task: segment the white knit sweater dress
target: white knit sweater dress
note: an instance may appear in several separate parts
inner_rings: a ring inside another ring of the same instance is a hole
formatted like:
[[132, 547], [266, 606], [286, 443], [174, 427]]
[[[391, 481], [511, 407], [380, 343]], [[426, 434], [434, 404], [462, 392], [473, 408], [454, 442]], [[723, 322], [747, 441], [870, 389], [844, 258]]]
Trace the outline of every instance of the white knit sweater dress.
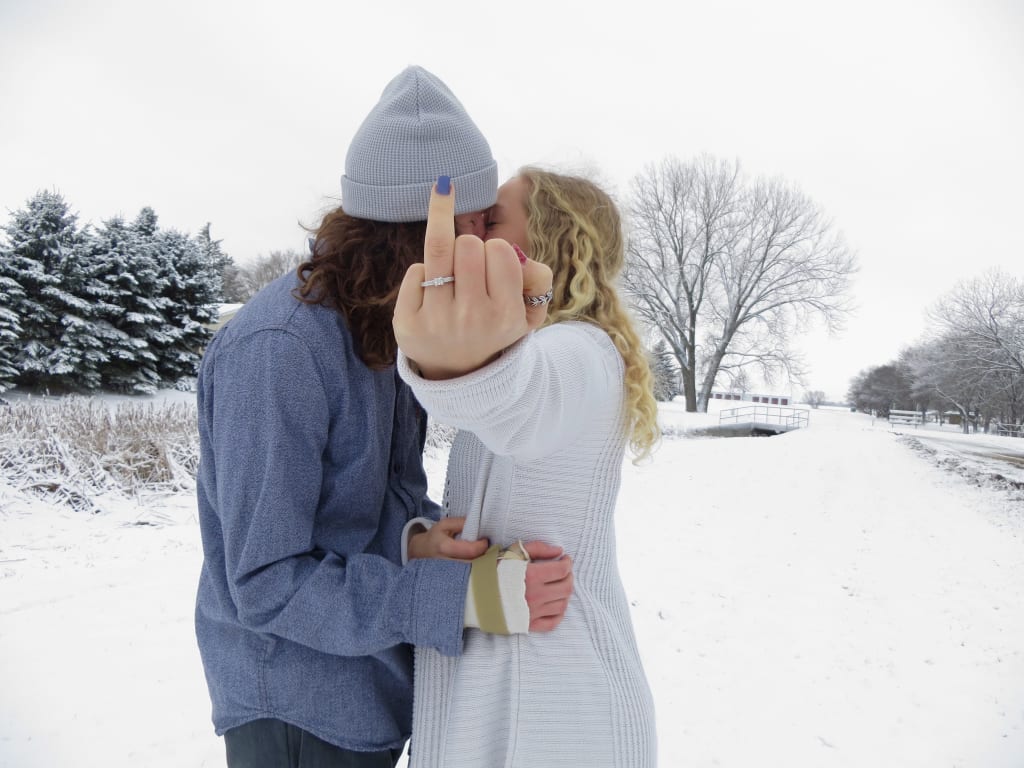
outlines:
[[400, 372], [429, 414], [460, 429], [451, 450], [444, 495], [445, 514], [467, 516], [464, 538], [488, 537], [493, 545], [538, 539], [561, 546], [573, 557], [575, 589], [563, 622], [554, 632], [500, 637], [466, 629], [464, 654], [453, 659], [428, 648], [416, 648], [414, 714], [411, 759], [412, 768], [550, 768], [556, 766], [651, 768], [657, 763], [653, 704], [635, 641], [627, 602], [617, 568], [613, 519], [626, 441], [623, 360], [605, 331], [585, 323], [562, 322], [529, 334], [486, 368], [456, 380], [428, 381], [419, 376], [403, 355], [398, 362]]

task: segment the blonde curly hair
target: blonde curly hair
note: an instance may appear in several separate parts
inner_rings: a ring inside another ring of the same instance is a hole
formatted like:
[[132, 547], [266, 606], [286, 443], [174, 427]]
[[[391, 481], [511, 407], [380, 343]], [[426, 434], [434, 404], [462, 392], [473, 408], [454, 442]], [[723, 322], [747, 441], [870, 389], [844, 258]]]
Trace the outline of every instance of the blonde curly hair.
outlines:
[[553, 297], [545, 325], [570, 320], [589, 322], [600, 327], [609, 335], [622, 357], [625, 365], [625, 398], [630, 427], [629, 446], [637, 461], [649, 456], [662, 435], [657, 422], [657, 405], [653, 393], [653, 381], [646, 352], [615, 287], [615, 281], [624, 264], [624, 242], [620, 215], [614, 202], [604, 190], [588, 179], [528, 166], [519, 170], [518, 175], [527, 181], [528, 191], [526, 203], [529, 257], [551, 267], [553, 274]]

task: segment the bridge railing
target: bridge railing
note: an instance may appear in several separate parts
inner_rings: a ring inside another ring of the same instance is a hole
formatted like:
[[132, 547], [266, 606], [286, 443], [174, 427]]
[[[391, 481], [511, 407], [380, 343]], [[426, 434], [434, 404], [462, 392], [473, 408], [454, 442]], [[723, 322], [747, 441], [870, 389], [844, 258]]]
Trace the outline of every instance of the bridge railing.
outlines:
[[777, 424], [792, 429], [807, 427], [809, 420], [809, 414], [807, 410], [803, 409], [764, 405], [750, 405], [721, 411], [719, 415], [719, 425], [752, 423], [761, 424]]

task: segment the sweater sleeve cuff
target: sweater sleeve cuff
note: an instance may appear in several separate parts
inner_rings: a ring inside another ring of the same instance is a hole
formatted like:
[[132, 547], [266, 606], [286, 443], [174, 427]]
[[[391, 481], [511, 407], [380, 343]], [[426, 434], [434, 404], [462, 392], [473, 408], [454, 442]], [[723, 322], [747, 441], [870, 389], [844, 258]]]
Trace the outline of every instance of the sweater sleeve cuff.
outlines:
[[398, 367], [400, 377], [408, 383], [421, 403], [431, 415], [441, 421], [458, 426], [464, 423], [473, 423], [493, 412], [495, 404], [506, 403], [515, 397], [515, 389], [518, 376], [523, 370], [517, 362], [532, 341], [531, 333], [510, 346], [494, 361], [471, 373], [451, 379], [433, 380], [422, 378], [417, 365], [399, 350]]

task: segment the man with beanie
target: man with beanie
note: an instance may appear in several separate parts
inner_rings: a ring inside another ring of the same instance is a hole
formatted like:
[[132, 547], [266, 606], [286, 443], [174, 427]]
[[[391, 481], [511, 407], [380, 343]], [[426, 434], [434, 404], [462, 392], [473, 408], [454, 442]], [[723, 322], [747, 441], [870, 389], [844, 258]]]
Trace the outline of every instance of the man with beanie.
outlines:
[[[228, 766], [337, 766], [393, 768], [411, 732], [412, 644], [430, 646], [450, 656], [461, 652], [470, 564], [458, 559], [416, 559], [402, 566], [403, 528], [418, 516], [438, 520], [440, 511], [428, 498], [421, 458], [427, 417], [397, 374], [392, 316], [399, 285], [409, 265], [422, 259], [429, 193], [439, 175], [450, 176], [457, 193], [457, 214], [468, 218], [495, 202], [498, 172], [487, 142], [446, 85], [424, 69], [412, 66], [395, 77], [357, 132], [346, 155], [342, 207], [326, 215], [311, 240], [311, 256], [296, 275], [281, 277], [249, 302], [215, 337], [204, 356], [198, 382], [200, 460], [197, 493], [204, 554], [195, 614], [197, 638], [211, 697], [215, 730], [224, 735]], [[530, 629], [551, 628], [561, 620], [572, 588], [571, 563], [554, 548], [535, 542], [526, 546], [533, 559], [526, 573]], [[449, 541], [450, 556], [467, 559], [483, 555], [487, 542]], [[499, 606], [510, 598], [504, 593], [481, 596]]]

